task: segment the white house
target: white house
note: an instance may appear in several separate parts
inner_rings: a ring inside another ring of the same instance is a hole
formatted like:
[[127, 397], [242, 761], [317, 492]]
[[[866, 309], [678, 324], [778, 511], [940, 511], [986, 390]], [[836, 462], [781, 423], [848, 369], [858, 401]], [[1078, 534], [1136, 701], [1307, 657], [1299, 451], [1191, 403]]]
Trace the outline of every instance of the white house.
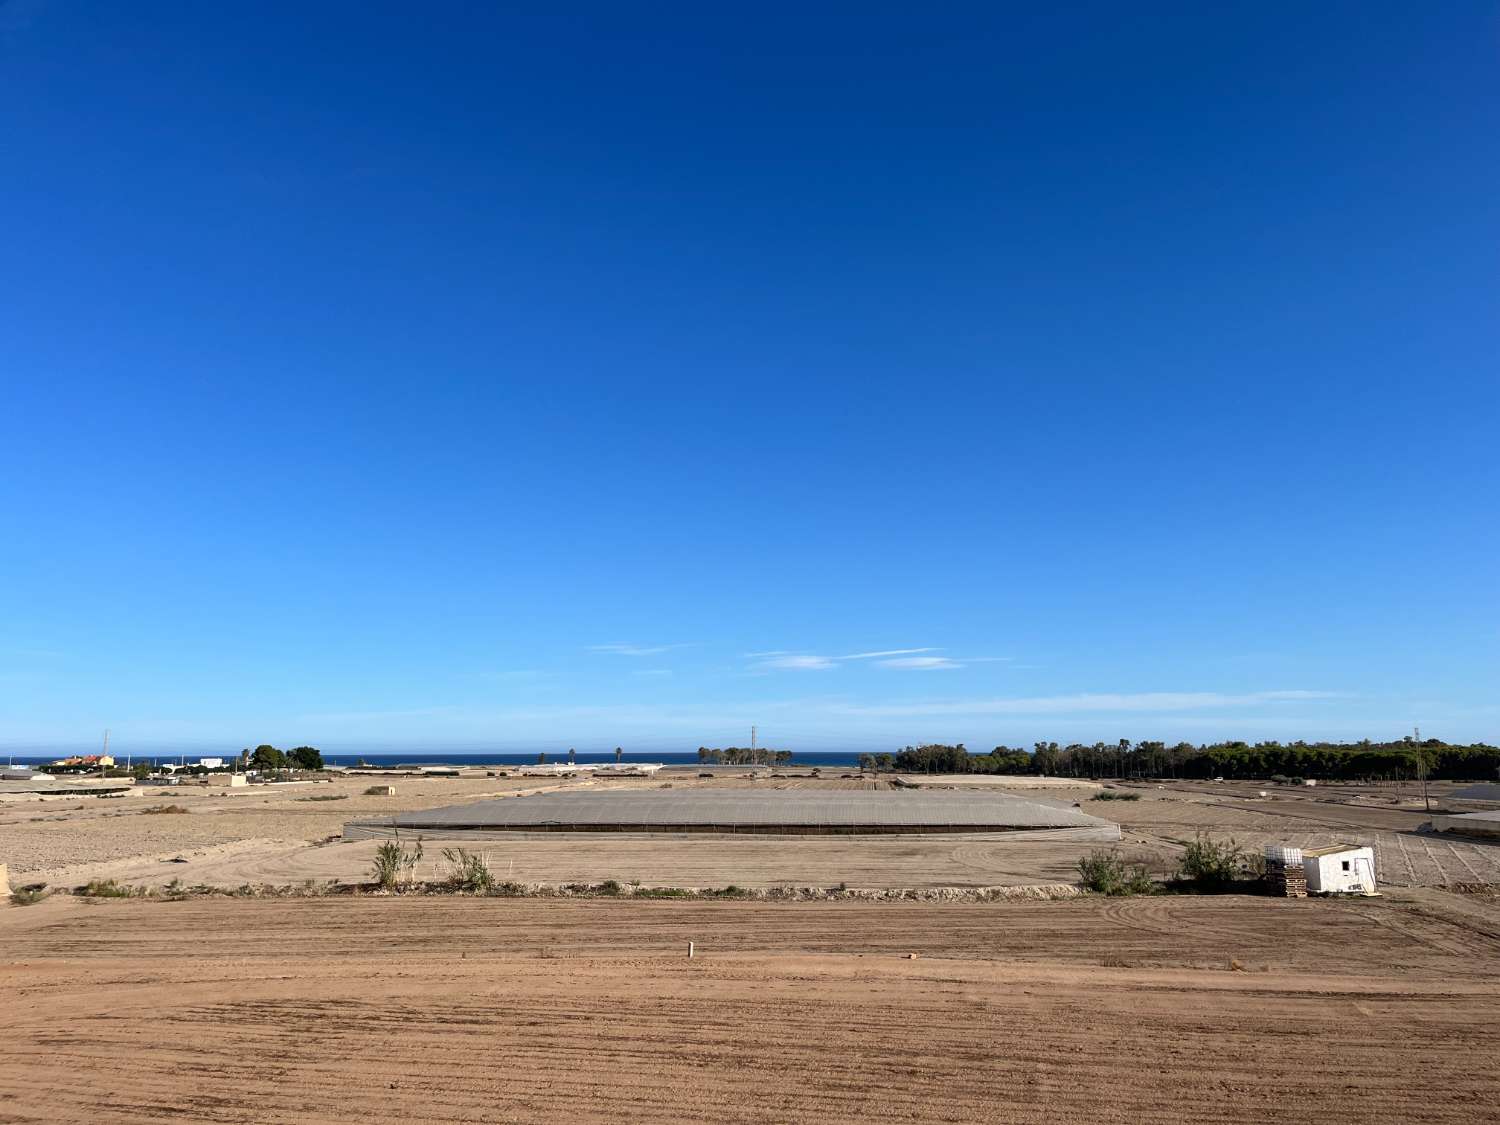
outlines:
[[1344, 843], [1302, 850], [1308, 892], [1313, 893], [1350, 893], [1372, 895], [1376, 893], [1375, 857], [1373, 847]]

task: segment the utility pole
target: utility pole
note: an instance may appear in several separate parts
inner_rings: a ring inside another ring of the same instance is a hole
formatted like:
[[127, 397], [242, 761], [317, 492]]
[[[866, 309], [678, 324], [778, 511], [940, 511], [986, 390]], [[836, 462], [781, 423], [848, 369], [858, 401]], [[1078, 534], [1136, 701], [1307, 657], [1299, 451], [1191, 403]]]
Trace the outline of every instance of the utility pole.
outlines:
[[1421, 783], [1424, 806], [1427, 812], [1431, 812], [1427, 778], [1428, 770], [1425, 752], [1421, 744], [1419, 728], [1414, 727], [1413, 739], [1418, 775]]
[[752, 768], [757, 762], [757, 752], [756, 748], [757, 730], [756, 726], [752, 725], [751, 730], [751, 738], [750, 742], [751, 756], [751, 762]]

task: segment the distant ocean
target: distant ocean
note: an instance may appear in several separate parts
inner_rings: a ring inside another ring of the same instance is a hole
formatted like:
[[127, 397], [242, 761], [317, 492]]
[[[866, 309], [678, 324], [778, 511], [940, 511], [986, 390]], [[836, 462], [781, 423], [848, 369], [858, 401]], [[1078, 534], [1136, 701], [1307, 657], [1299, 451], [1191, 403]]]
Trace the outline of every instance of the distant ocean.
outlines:
[[[432, 765], [477, 766], [513, 766], [537, 763], [538, 752], [494, 752], [476, 751], [437, 753], [367, 751], [342, 753], [325, 751], [323, 755], [326, 765], [349, 766], [361, 761], [374, 766]], [[857, 765], [859, 751], [809, 751], [794, 753], [792, 765], [832, 767], [852, 767]], [[181, 753], [138, 754], [128, 755], [123, 751], [115, 756], [122, 763], [130, 756], [134, 761], [173, 763], [182, 760], [192, 763], [203, 757], [232, 758], [238, 751], [207, 750]], [[650, 762], [671, 765], [697, 765], [697, 752], [623, 752], [621, 762]], [[0, 752], [0, 764], [31, 765], [45, 764], [68, 755], [58, 752], [43, 755]], [[592, 752], [578, 751], [575, 761], [584, 764], [615, 762], [614, 752]], [[548, 763], [568, 762], [567, 752], [547, 751]]]

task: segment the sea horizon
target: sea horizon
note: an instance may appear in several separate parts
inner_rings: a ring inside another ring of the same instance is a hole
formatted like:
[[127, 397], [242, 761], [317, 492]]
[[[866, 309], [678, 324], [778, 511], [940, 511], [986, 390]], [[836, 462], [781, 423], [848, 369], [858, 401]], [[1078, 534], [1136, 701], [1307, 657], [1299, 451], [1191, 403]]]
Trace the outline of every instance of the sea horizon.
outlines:
[[[568, 751], [466, 751], [383, 751], [323, 752], [325, 765], [348, 767], [362, 761], [371, 766], [392, 767], [406, 765], [516, 766], [537, 763], [539, 755], [545, 753], [547, 763], [567, 763]], [[151, 753], [124, 752], [113, 755], [117, 763], [129, 760], [150, 763], [175, 763], [182, 759], [192, 763], [204, 758], [220, 757], [227, 761], [237, 756], [238, 751], [179, 751]], [[871, 751], [839, 750], [794, 751], [792, 760], [781, 765], [855, 766], [860, 755]], [[665, 765], [699, 765], [697, 750], [689, 751], [624, 751], [619, 760], [624, 763], [659, 763]], [[96, 750], [82, 752], [20, 753], [0, 755], [7, 765], [22, 766], [45, 765], [65, 757], [98, 754]], [[611, 751], [576, 751], [573, 760], [580, 764], [603, 764], [616, 762], [615, 753]]]

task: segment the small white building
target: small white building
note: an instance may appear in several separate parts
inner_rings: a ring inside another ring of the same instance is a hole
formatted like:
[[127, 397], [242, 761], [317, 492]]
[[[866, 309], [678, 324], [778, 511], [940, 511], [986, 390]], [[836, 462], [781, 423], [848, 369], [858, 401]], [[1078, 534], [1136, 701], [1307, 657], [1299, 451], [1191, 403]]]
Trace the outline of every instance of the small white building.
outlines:
[[1315, 894], [1343, 893], [1376, 895], [1375, 855], [1372, 847], [1345, 843], [1318, 848], [1304, 849], [1302, 853], [1308, 891]]

